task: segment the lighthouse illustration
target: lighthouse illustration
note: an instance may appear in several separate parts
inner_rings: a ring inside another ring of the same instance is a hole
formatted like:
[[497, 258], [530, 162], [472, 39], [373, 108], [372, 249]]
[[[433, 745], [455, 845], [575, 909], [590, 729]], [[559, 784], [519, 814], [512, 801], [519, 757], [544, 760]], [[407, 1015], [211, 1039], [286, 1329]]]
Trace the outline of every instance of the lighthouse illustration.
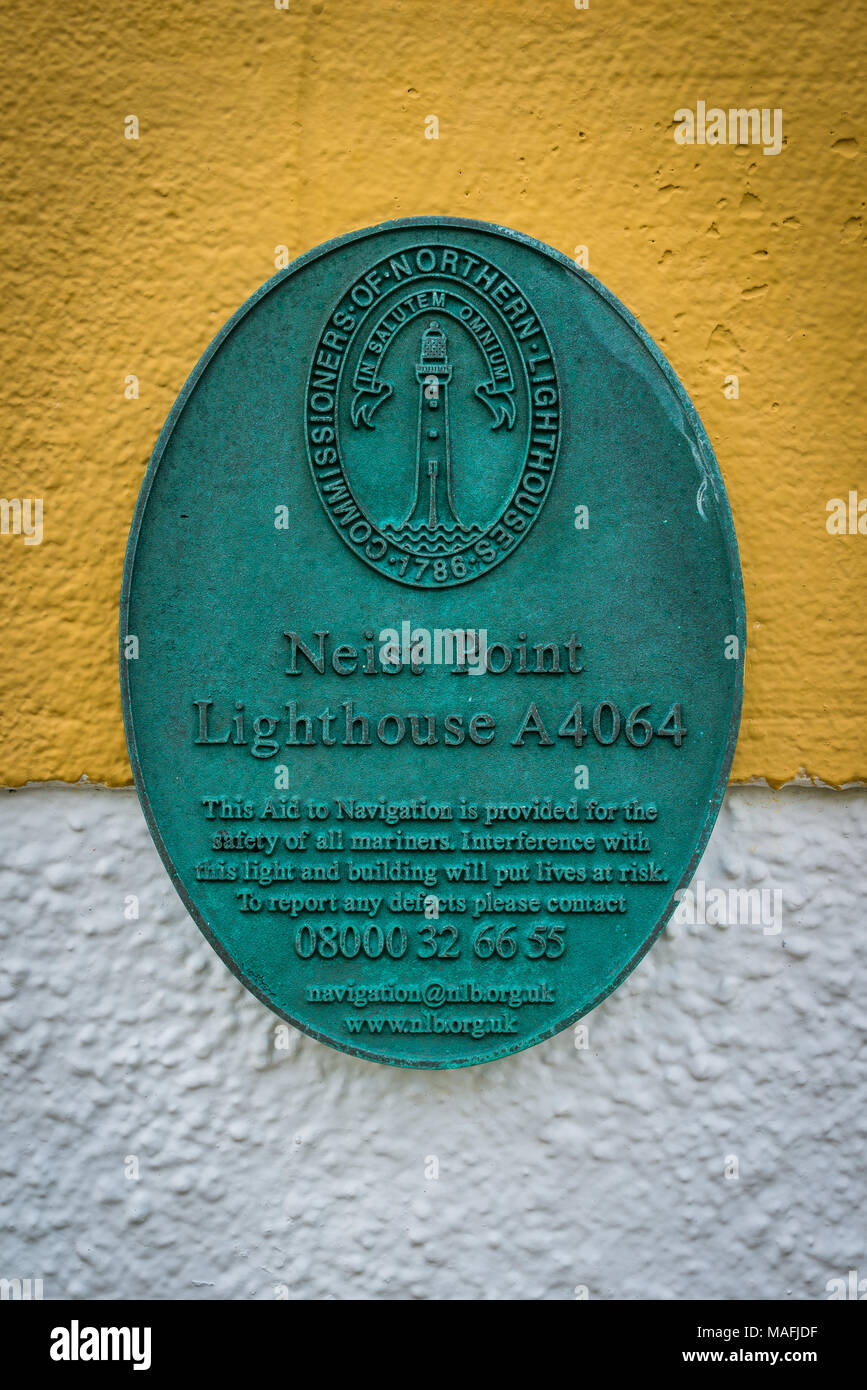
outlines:
[[[454, 369], [449, 357], [448, 338], [440, 322], [433, 318], [421, 332], [419, 352], [414, 371], [418, 394], [414, 477], [410, 505], [382, 524], [382, 535], [414, 554], [433, 557], [450, 555], [471, 544], [485, 533], [482, 527], [462, 521], [456, 509], [454, 495], [450, 394], [453, 385]], [[361, 389], [365, 395], [373, 395], [373, 402], [365, 401], [355, 409], [353, 420], [371, 427], [370, 412], [395, 391], [393, 383], [365, 380]], [[407, 398], [406, 415], [406, 439], [412, 439], [411, 403]], [[484, 402], [496, 415], [498, 407], [485, 398]]]
[[433, 537], [437, 532], [452, 531], [461, 526], [454, 507], [448, 392], [452, 376], [452, 367], [449, 361], [447, 335], [437, 321], [433, 320], [422, 334], [420, 356], [415, 369], [419, 390], [418, 426], [415, 492], [412, 505], [402, 525], [413, 530], [426, 530]]
[[[370, 566], [398, 582], [425, 589], [461, 583], [493, 566], [522, 538], [547, 496], [559, 441], [559, 388], [547, 338], [528, 301], [520, 295], [508, 302], [518, 319], [497, 306], [504, 295], [484, 297], [475, 287], [447, 285], [423, 268], [419, 249], [419, 277], [404, 285], [401, 275], [412, 275], [409, 263], [395, 262], [393, 291], [374, 297], [370, 314], [354, 315], [346, 344], [325, 328], [322, 348], [311, 364], [307, 397], [307, 445], [314, 481], [327, 514], [343, 540]], [[357, 308], [363, 308], [371, 286], [353, 296]]]

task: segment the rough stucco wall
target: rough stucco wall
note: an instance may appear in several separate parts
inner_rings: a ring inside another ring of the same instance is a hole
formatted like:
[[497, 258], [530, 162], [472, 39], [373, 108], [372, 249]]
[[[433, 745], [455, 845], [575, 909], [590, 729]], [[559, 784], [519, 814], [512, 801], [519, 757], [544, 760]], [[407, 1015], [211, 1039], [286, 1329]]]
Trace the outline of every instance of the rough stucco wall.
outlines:
[[[39, 787], [0, 797], [0, 839], [6, 848], [0, 882], [0, 1035], [7, 1060], [0, 1137], [2, 1276], [43, 1279], [45, 1298], [275, 1298], [573, 1299], [578, 1285], [592, 1298], [825, 1299], [827, 1281], [867, 1270], [864, 1167], [865, 967], [860, 890], [867, 798], [829, 791], [732, 789], [697, 876], [708, 886], [782, 888], [782, 931], [766, 935], [760, 927], [670, 927], [627, 982], [588, 1018], [588, 1047], [576, 1049], [571, 1031], [511, 1059], [455, 1073], [411, 1073], [349, 1058], [290, 1030], [289, 1050], [277, 1049], [276, 1019], [238, 984], [202, 939], [169, 885], [131, 792]], [[139, 920], [123, 918], [128, 895], [139, 898]], [[138, 1181], [123, 1175], [129, 1155], [139, 1160]], [[740, 1177], [723, 1176], [734, 1156]]]
[[[116, 615], [124, 541], [147, 457], [180, 386], [221, 323], [273, 272], [276, 246], [296, 255], [329, 237], [397, 215], [439, 213], [505, 222], [568, 253], [587, 245], [590, 269], [623, 299], [668, 354], [707, 424], [729, 491], [740, 541], [750, 624], [744, 723], [733, 776], [783, 781], [802, 769], [837, 784], [864, 777], [865, 670], [861, 633], [867, 538], [826, 534], [826, 500], [866, 486], [862, 442], [866, 408], [859, 383], [864, 336], [863, 18], [855, 5], [819, 11], [813, 3], [658, 6], [623, 0], [576, 10], [571, 0], [438, 0], [434, 13], [410, 0], [289, 0], [285, 11], [264, 0], [215, 0], [211, 5], [69, 1], [59, 8], [9, 0], [0, 17], [8, 57], [0, 100], [7, 151], [2, 295], [9, 330], [3, 350], [4, 497], [43, 497], [45, 535], [40, 547], [0, 536], [0, 582], [7, 606], [0, 690], [4, 712], [0, 780], [129, 781], [117, 694]], [[785, 148], [769, 158], [757, 146], [676, 146], [674, 111], [697, 104], [782, 108]], [[740, 376], [740, 399], [724, 399], [726, 374]], [[123, 139], [127, 115], [139, 117], [140, 139]], [[139, 399], [123, 399], [127, 375], [139, 376]], [[428, 114], [440, 119], [439, 140], [423, 138]]]

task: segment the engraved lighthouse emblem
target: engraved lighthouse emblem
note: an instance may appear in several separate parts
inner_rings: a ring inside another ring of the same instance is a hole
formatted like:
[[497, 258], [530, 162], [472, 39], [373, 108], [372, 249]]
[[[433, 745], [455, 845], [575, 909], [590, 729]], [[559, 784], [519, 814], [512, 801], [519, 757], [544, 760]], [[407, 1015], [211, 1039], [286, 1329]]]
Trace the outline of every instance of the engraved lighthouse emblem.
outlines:
[[447, 555], [484, 535], [481, 527], [463, 524], [455, 508], [449, 393], [453, 375], [453, 367], [448, 354], [448, 337], [440, 322], [434, 318], [421, 333], [419, 357], [415, 365], [415, 374], [418, 390], [418, 410], [414, 491], [409, 509], [398, 524], [383, 524], [383, 534], [397, 544], [409, 547], [416, 553], [432, 556]]
[[490, 263], [478, 264], [471, 253], [447, 245], [402, 252], [370, 268], [330, 310], [311, 361], [305, 405], [308, 454], [314, 483], [325, 511], [343, 541], [366, 563], [396, 582], [420, 588], [436, 588], [473, 581], [511, 554], [524, 539], [546, 503], [555, 469], [561, 425], [559, 384], [552, 346], [526, 291]]
[[432, 543], [439, 533], [450, 533], [459, 528], [464, 530], [455, 512], [453, 486], [448, 392], [453, 369], [448, 359], [448, 339], [439, 323], [434, 319], [422, 335], [420, 357], [415, 369], [419, 387], [419, 403], [415, 494], [412, 506], [400, 529], [420, 534], [426, 531]]

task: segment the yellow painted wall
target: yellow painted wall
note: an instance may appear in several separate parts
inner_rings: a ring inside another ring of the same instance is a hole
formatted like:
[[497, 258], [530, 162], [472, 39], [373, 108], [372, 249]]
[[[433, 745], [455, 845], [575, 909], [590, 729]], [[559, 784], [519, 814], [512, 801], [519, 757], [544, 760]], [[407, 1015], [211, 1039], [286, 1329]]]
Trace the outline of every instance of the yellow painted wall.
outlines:
[[[590, 269], [628, 305], [667, 354], [699, 410], [715, 447], [734, 511], [744, 572], [750, 637], [744, 717], [733, 777], [785, 780], [802, 769], [833, 783], [865, 778], [867, 536], [830, 536], [825, 529], [827, 499], [866, 489], [864, 360], [865, 340], [864, 13], [845, 3], [594, 0], [582, 11], [570, 0], [289, 0], [282, 11], [270, 0], [68, 0], [54, 6], [6, 0], [0, 15], [5, 58], [0, 100], [5, 146], [2, 305], [3, 496], [44, 498], [44, 542], [0, 535], [0, 587], [3, 598], [0, 783], [42, 779], [129, 781], [116, 677], [116, 612], [125, 539], [147, 458], [180, 386], [221, 323], [273, 272], [276, 245], [298, 255], [329, 237], [395, 216], [443, 213], [505, 223], [567, 252], [586, 244]], [[706, 104], [782, 108], [785, 149], [775, 157], [754, 146], [678, 146], [673, 139], [675, 110]], [[725, 374], [739, 374], [740, 399], [724, 399]], [[139, 376], [140, 399], [124, 400], [126, 375]], [[124, 118], [137, 115], [141, 138], [124, 139]], [[439, 117], [439, 140], [424, 138], [425, 117]]]

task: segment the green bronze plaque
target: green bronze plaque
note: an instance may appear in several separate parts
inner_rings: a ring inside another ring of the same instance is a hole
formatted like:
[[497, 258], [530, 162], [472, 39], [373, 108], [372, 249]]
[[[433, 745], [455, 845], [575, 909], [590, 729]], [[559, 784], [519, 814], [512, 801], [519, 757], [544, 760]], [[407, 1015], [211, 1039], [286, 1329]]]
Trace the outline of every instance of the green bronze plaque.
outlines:
[[235, 974], [280, 1016], [324, 1042], [369, 1059], [420, 1068], [480, 1064], [539, 1042], [572, 1024], [618, 986], [659, 934], [696, 867], [718, 811], [732, 758], [741, 703], [745, 621], [735, 536], [720, 473], [699, 419], [668, 364], [634, 318], [596, 281], [557, 252], [508, 229], [460, 219], [424, 217], [393, 222], [322, 245], [273, 278], [224, 327], [189, 378], [156, 445], [132, 524], [120, 607], [121, 683], [130, 760], [148, 824], [174, 884], [199, 927]]

